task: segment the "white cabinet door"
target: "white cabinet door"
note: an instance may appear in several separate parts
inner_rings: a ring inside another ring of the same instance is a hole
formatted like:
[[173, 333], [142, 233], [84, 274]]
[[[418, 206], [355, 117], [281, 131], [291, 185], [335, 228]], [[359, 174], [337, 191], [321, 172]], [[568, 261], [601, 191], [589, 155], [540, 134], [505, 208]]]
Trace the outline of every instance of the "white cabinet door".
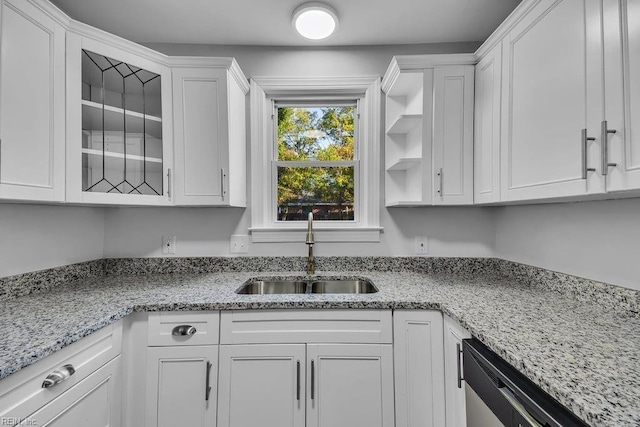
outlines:
[[106, 33], [100, 33], [99, 37], [83, 35], [77, 32], [68, 32], [66, 39], [67, 104], [66, 167], [66, 202], [117, 205], [172, 205], [173, 129], [171, 69], [163, 64], [165, 57], [134, 43], [123, 40]]
[[211, 68], [173, 68], [174, 107], [175, 155], [176, 164], [175, 187], [176, 204], [211, 205], [223, 204], [225, 199], [224, 175], [228, 168], [228, 136], [226, 124], [228, 112], [226, 106], [227, 92], [226, 70]]
[[183, 347], [156, 347], [148, 348], [147, 355], [146, 427], [168, 427], [181, 425], [193, 427], [215, 427], [217, 394], [216, 384], [218, 360], [218, 346], [185, 346]]
[[396, 427], [439, 427], [445, 425], [444, 364], [443, 357], [443, 320], [442, 313], [438, 311], [396, 310], [394, 314], [394, 353], [395, 377]]
[[464, 204], [473, 204], [473, 132], [474, 66], [450, 66], [435, 68], [434, 73], [433, 172], [434, 180], [433, 205]]
[[240, 72], [234, 60], [226, 66], [174, 67], [172, 71], [173, 75], [175, 143], [175, 200], [177, 205], [246, 206], [246, 95], [248, 88], [240, 84], [236, 74]]
[[394, 427], [392, 346], [383, 344], [307, 344], [307, 377], [309, 388], [307, 395], [307, 427]]
[[475, 73], [475, 111], [474, 116], [475, 122], [474, 133], [474, 203], [488, 203], [500, 201], [500, 131], [501, 109], [502, 53], [502, 44], [498, 43], [476, 66]]
[[471, 338], [470, 333], [455, 321], [447, 316], [444, 316], [444, 349], [446, 408], [446, 427], [467, 427], [466, 414], [465, 385], [463, 381], [462, 350], [462, 339]]
[[605, 117], [609, 129], [616, 130], [616, 134], [603, 135], [601, 131], [598, 135], [598, 139], [606, 140], [608, 154], [607, 163], [613, 165], [607, 167], [607, 191], [616, 191], [640, 189], [640, 0], [622, 0], [618, 2], [604, 2], [605, 65], [606, 87], [606, 102]]
[[121, 418], [121, 392], [120, 388], [121, 376], [121, 357], [118, 356], [54, 400], [27, 418], [22, 425], [32, 425], [54, 427], [85, 427], [89, 426], [110, 427], [118, 427], [122, 425]]
[[0, 6], [1, 31], [0, 92], [0, 199], [47, 201], [64, 201], [65, 137], [65, 29], [41, 10], [26, 0], [3, 0]]
[[259, 345], [220, 345], [220, 352], [218, 422], [217, 427], [253, 427], [258, 426], [305, 427], [305, 399], [305, 344], [261, 344]]
[[[600, 165], [600, 143], [589, 140], [585, 151], [581, 131], [586, 128], [588, 137], [599, 136], [603, 102], [601, 2], [597, 0], [542, 0], [506, 35], [503, 53], [502, 142], [502, 200], [540, 199], [602, 192], [605, 188]], [[585, 173], [585, 165], [596, 170]], [[583, 158], [583, 149], [586, 156], [586, 163]]]

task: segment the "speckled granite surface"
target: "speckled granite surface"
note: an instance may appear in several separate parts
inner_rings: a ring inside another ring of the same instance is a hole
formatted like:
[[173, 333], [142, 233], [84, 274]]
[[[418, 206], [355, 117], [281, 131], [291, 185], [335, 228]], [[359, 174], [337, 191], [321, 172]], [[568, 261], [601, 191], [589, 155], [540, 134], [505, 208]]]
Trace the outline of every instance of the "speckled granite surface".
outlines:
[[336, 309], [378, 308], [383, 309], [439, 309], [456, 319], [475, 336], [592, 426], [640, 426], [640, 318], [611, 310], [605, 306], [497, 274], [483, 273], [472, 270], [455, 273], [433, 272], [429, 273], [368, 271], [364, 272], [320, 272], [324, 275], [354, 275], [369, 277], [379, 289], [379, 293], [366, 295], [270, 295], [264, 296], [238, 295], [233, 292], [247, 279], [258, 276], [286, 274], [275, 272], [246, 272], [171, 274], [135, 276], [110, 276], [89, 278], [55, 287], [49, 291], [0, 302], [0, 379], [134, 311], [174, 310], [279, 309], [285, 308]]
[[105, 271], [105, 264], [103, 259], [80, 263], [6, 277], [0, 277], [0, 301], [39, 292], [46, 291], [73, 281], [103, 276]]

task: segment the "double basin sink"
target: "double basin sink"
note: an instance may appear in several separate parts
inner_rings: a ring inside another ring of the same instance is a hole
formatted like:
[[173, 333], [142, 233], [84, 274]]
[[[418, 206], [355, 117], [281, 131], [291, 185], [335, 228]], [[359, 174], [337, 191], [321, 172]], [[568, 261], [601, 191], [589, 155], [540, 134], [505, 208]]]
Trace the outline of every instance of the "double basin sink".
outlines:
[[272, 294], [366, 294], [379, 292], [378, 290], [370, 281], [363, 279], [324, 279], [320, 278], [311, 280], [281, 279], [277, 279], [250, 280], [243, 284], [236, 292], [238, 294], [251, 294], [255, 295]]

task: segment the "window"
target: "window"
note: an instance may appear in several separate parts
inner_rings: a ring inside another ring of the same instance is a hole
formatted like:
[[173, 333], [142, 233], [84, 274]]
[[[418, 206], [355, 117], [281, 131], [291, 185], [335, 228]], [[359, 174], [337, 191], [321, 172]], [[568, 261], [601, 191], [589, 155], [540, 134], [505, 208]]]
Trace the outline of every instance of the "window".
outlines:
[[273, 174], [277, 179], [275, 203], [272, 207], [276, 212], [276, 221], [306, 221], [309, 212], [313, 212], [315, 221], [354, 221], [359, 210], [356, 201], [357, 185], [356, 172], [358, 168], [357, 151], [357, 103], [353, 101], [340, 104], [335, 102], [326, 104], [274, 103], [274, 121], [275, 119]]
[[380, 158], [380, 77], [357, 78], [253, 78], [251, 84], [251, 230], [253, 242], [303, 242], [308, 212], [314, 212], [315, 237], [317, 242], [379, 242]]

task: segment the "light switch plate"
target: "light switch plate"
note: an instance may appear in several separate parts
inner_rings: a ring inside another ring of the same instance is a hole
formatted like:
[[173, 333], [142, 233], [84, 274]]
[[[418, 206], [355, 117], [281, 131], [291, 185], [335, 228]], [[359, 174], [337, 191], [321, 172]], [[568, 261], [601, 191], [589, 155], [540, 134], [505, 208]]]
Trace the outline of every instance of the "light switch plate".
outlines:
[[415, 254], [420, 255], [427, 255], [428, 251], [428, 241], [427, 237], [421, 236], [417, 237], [415, 237]]
[[163, 236], [162, 239], [162, 254], [169, 255], [175, 254], [176, 250], [176, 236]]
[[230, 239], [230, 253], [249, 253], [249, 235], [232, 235]]

